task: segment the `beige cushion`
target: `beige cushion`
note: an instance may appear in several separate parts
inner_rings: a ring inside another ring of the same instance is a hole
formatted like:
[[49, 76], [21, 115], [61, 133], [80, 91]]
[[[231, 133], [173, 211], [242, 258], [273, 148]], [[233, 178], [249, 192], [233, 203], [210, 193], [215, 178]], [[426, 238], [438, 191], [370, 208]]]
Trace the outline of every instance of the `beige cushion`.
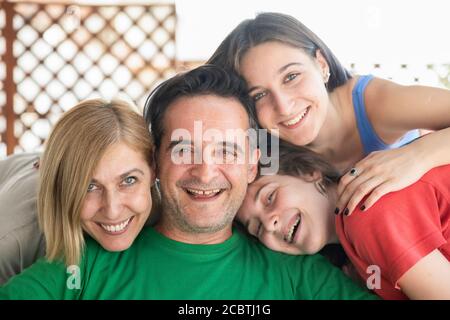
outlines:
[[29, 266], [40, 257], [44, 255], [45, 250], [44, 237], [38, 226], [37, 217], [36, 201], [38, 178], [38, 169], [34, 168], [33, 164], [39, 157], [39, 153], [26, 153], [10, 156], [4, 160], [0, 160], [0, 285], [4, 283], [12, 276], [20, 272]]

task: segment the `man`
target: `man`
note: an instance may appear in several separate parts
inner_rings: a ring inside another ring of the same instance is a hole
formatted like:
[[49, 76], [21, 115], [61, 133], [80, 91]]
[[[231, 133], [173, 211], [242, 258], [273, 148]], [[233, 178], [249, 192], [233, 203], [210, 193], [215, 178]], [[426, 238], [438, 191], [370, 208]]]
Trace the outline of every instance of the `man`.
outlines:
[[181, 299], [354, 299], [371, 297], [365, 290], [355, 285], [321, 256], [288, 256], [271, 251], [233, 227], [232, 221], [244, 198], [248, 183], [252, 182], [257, 172], [258, 149], [252, 148], [249, 139], [240, 139], [238, 134], [256, 128], [253, 110], [243, 82], [219, 68], [212, 66], [203, 66], [170, 79], [157, 88], [146, 103], [145, 117], [150, 126], [156, 144], [157, 172], [161, 188], [163, 215], [155, 227], [159, 244], [164, 252], [164, 265], [153, 272], [166, 271], [170, 278], [164, 276], [157, 280], [161, 288], [159, 297]]
[[258, 151], [243, 134], [256, 125], [244, 83], [217, 67], [203, 66], [189, 72], [178, 75], [160, 85], [149, 98], [145, 107], [145, 116], [155, 140], [157, 169], [161, 192], [162, 204], [161, 218], [154, 227], [144, 228], [131, 247], [123, 252], [108, 252], [92, 239], [88, 239], [84, 256], [80, 266], [70, 266], [67, 270], [62, 264], [41, 262], [12, 280], [10, 284], [0, 289], [0, 298], [12, 298], [67, 299], [307, 299], [368, 299], [376, 297], [354, 283], [320, 256], [291, 256], [271, 251], [233, 227], [232, 221], [243, 200], [248, 185], [256, 176]]

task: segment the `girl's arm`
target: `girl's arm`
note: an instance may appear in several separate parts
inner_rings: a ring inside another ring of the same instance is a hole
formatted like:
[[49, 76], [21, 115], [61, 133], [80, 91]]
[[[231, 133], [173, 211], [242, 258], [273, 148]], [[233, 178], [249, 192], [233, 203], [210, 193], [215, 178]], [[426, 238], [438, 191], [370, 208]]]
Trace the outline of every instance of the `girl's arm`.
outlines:
[[[339, 198], [337, 205], [341, 212], [351, 213], [360, 202], [361, 207], [369, 208], [381, 197], [387, 193], [405, 188], [418, 180], [421, 176], [434, 167], [450, 163], [450, 90], [421, 86], [404, 86], [380, 79], [374, 79], [367, 87], [365, 98], [369, 118], [377, 134], [387, 143], [392, 143], [408, 131], [419, 128], [435, 131], [407, 145], [397, 149], [374, 152], [353, 166], [358, 169], [358, 175], [354, 176], [347, 174], [343, 176], [338, 187]], [[368, 196], [364, 202], [360, 201], [366, 196]]]
[[398, 285], [404, 293], [411, 299], [434, 299], [432, 300], [441, 299], [450, 300], [450, 263], [442, 254], [438, 249], [436, 249], [420, 260], [403, 275], [398, 281]]

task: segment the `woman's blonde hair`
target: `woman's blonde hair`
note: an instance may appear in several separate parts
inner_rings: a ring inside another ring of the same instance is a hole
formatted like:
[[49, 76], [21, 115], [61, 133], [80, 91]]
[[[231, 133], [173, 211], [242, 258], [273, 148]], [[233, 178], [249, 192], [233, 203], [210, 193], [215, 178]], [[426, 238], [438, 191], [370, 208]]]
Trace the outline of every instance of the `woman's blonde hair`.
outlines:
[[47, 141], [45, 150], [40, 165], [40, 181], [37, 205], [40, 225], [44, 233], [46, 241], [46, 256], [48, 260], [62, 259], [66, 265], [79, 264], [84, 246], [84, 239], [80, 215], [89, 184], [96, 166], [107, 149], [118, 142], [124, 142], [131, 148], [143, 154], [152, 168], [153, 160], [153, 142], [142, 115], [136, 112], [136, 108], [126, 102], [117, 100], [109, 102], [97, 99], [83, 101], [64, 114], [55, 126]]

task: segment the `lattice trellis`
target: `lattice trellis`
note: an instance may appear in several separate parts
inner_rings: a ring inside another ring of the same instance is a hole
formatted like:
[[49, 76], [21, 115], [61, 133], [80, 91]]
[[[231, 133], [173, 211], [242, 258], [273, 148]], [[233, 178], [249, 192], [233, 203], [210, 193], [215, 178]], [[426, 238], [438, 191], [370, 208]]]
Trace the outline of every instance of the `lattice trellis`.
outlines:
[[[6, 69], [4, 59], [0, 59], [0, 160], [7, 152], [6, 126], [7, 123], [5, 111], [6, 99], [6, 95], [4, 83], [5, 78], [6, 74]], [[5, 51], [6, 46], [4, 33], [5, 23], [5, 12], [0, 6], [0, 57], [4, 57]]]
[[[175, 73], [175, 38], [176, 16], [174, 4], [111, 6], [65, 5], [61, 4], [11, 3], [5, 2], [0, 11], [0, 15], [7, 16], [12, 15], [12, 35], [8, 31], [8, 17], [1, 19], [2, 34], [0, 46], [0, 54], [5, 58], [6, 64], [0, 65], [0, 75], [2, 82], [0, 124], [0, 159], [5, 151], [6, 141], [9, 153], [34, 150], [40, 146], [48, 135], [53, 125], [62, 113], [83, 99], [95, 97], [127, 99], [142, 107], [145, 98], [155, 85]], [[11, 41], [13, 58], [8, 57], [8, 41]], [[13, 67], [12, 79], [8, 79], [7, 69]], [[14, 91], [14, 99], [8, 100], [6, 96]], [[11, 142], [11, 125], [15, 131]], [[15, 36], [13, 40], [8, 40], [8, 36]]]
[[450, 89], [450, 64], [431, 64], [407, 63], [403, 64], [385, 63], [376, 63], [372, 64], [368, 63], [364, 64], [360, 63], [352, 63], [347, 67], [350, 71], [356, 74], [372, 74], [378, 77], [391, 80], [406, 85], [411, 85], [415, 84], [432, 86], [446, 88]]

